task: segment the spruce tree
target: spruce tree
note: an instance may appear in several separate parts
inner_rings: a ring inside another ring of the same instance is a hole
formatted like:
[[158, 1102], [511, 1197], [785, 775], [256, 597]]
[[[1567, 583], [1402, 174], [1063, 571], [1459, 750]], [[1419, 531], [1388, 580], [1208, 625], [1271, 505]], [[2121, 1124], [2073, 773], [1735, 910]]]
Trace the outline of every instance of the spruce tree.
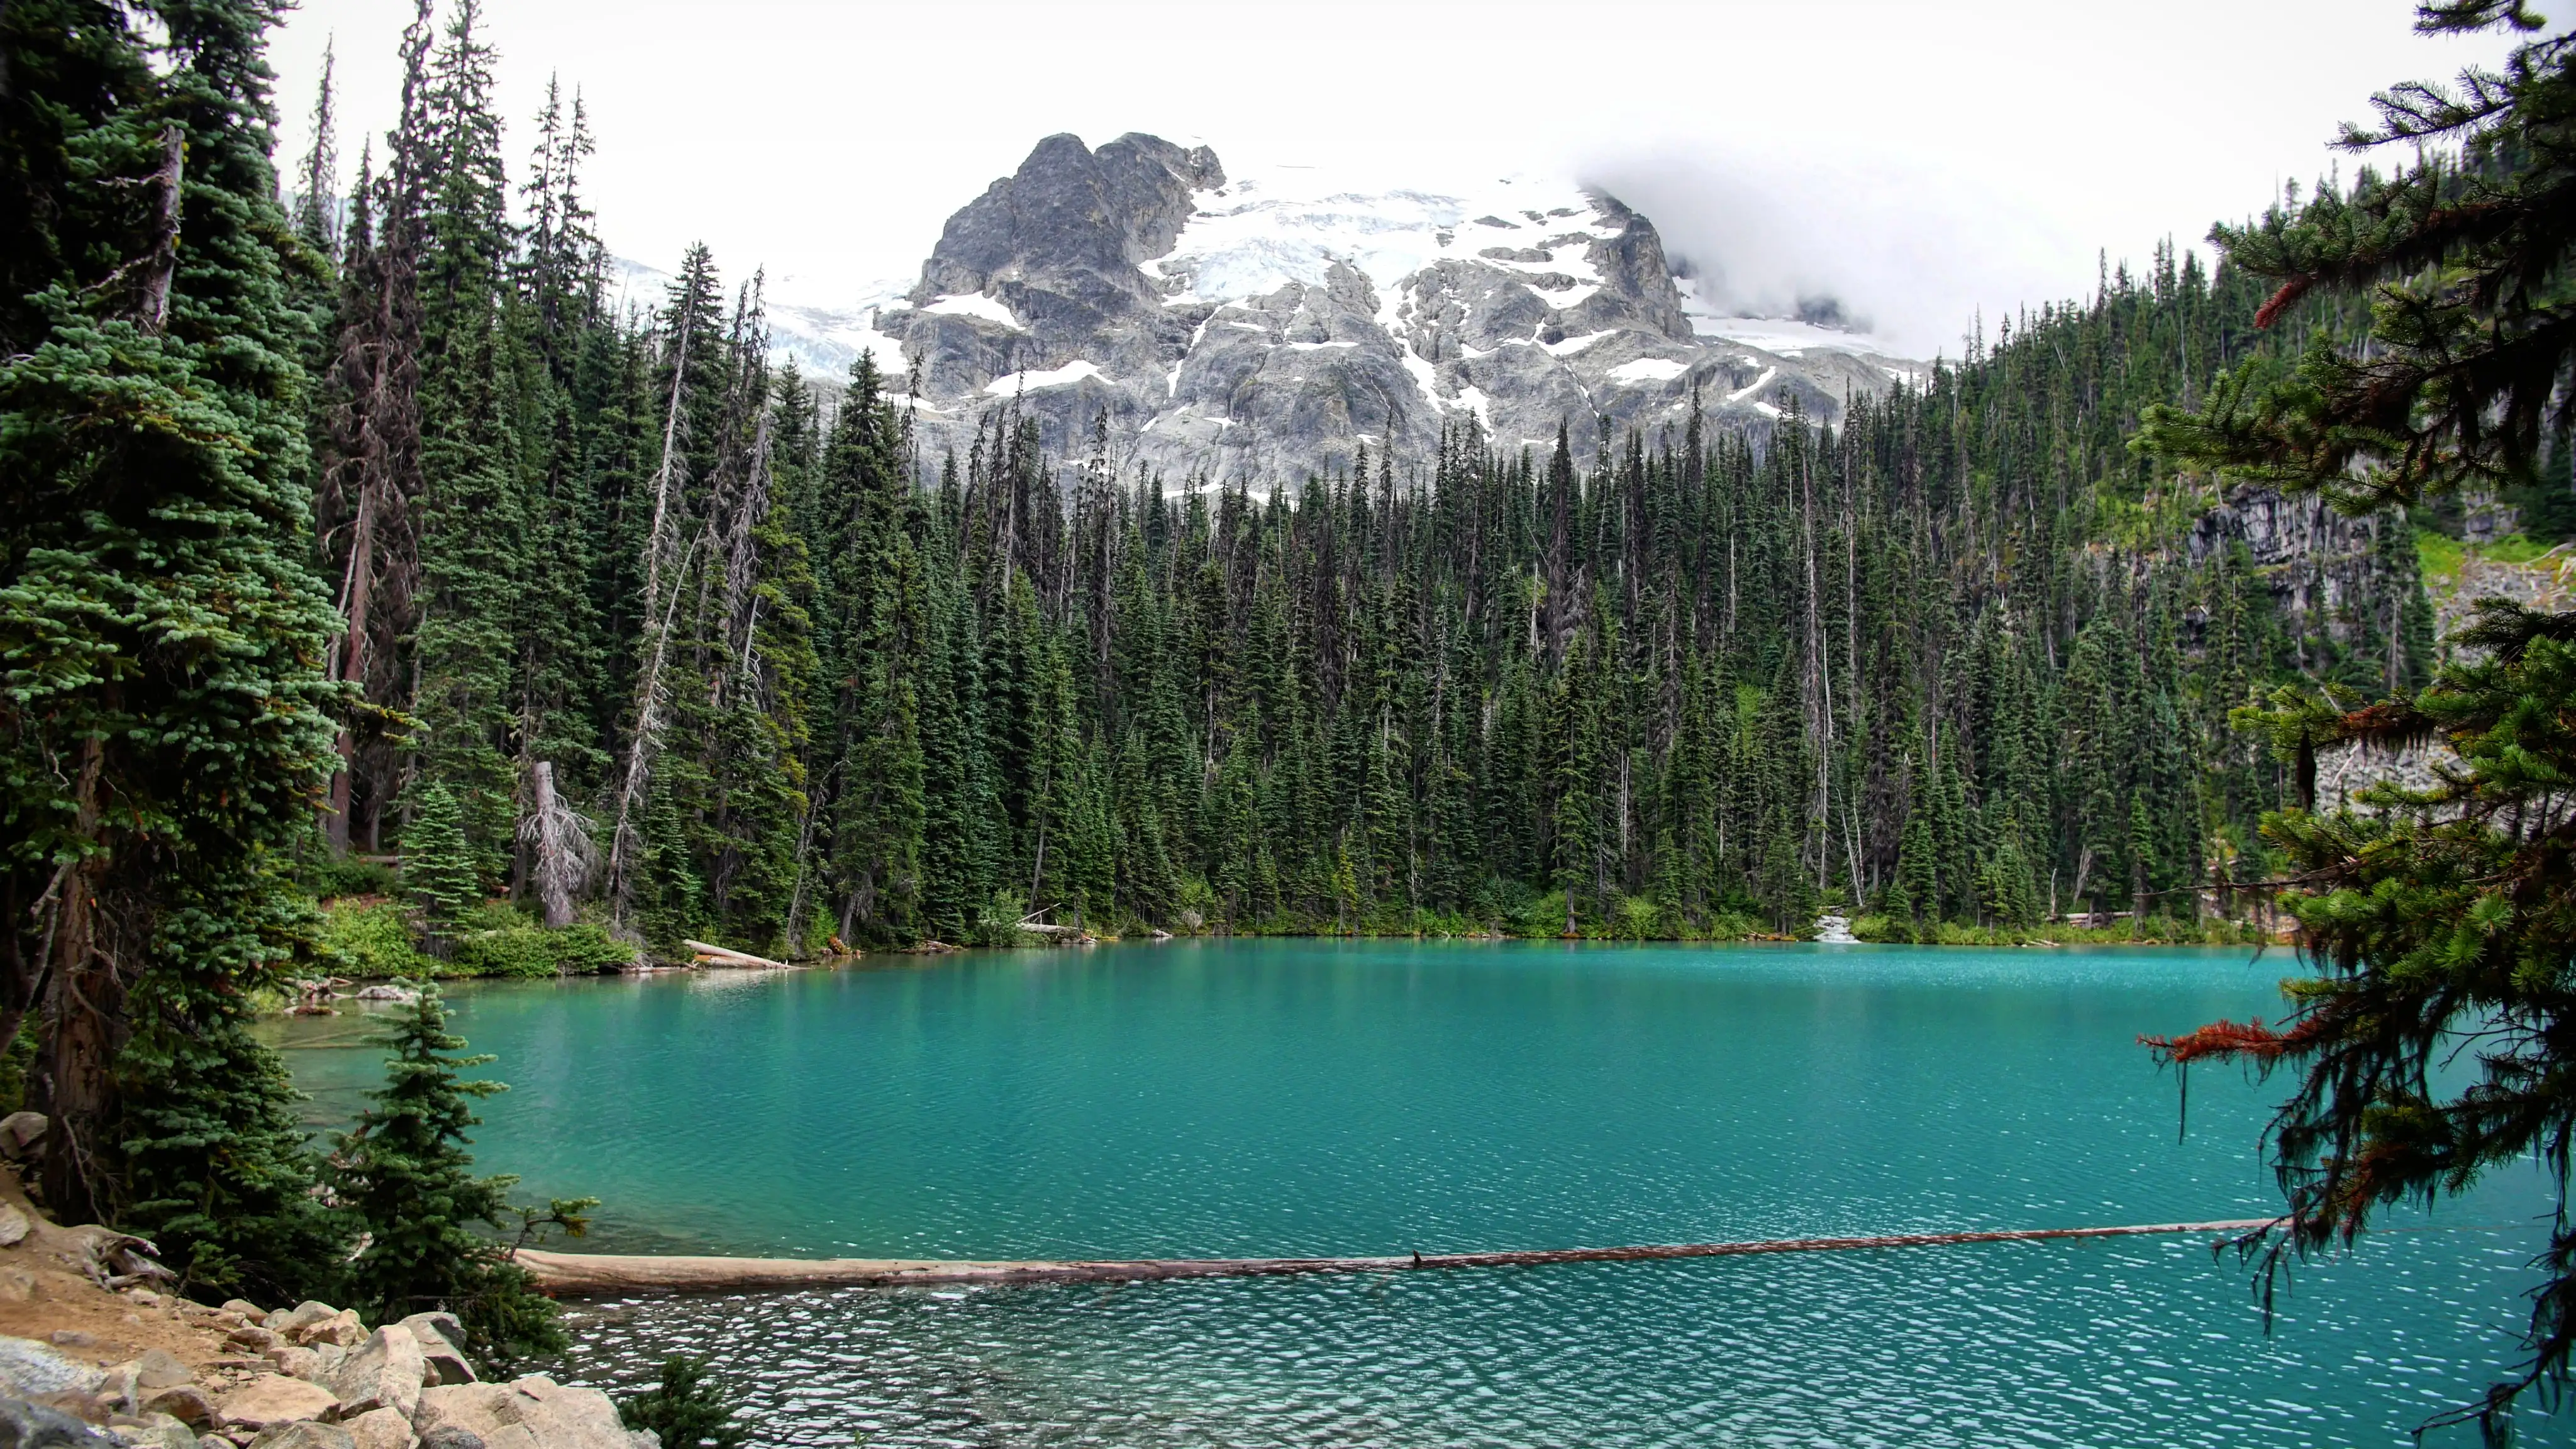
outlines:
[[567, 1341], [557, 1323], [558, 1311], [510, 1256], [511, 1247], [475, 1230], [518, 1227], [523, 1240], [546, 1227], [580, 1235], [591, 1200], [557, 1200], [542, 1211], [515, 1208], [508, 1198], [514, 1176], [473, 1176], [467, 1133], [479, 1123], [471, 1104], [507, 1088], [489, 1079], [464, 1079], [459, 1073], [495, 1060], [487, 1055], [460, 1055], [467, 1043], [447, 1030], [447, 1014], [436, 987], [424, 983], [416, 1000], [392, 1017], [376, 1041], [389, 1050], [386, 1085], [369, 1093], [371, 1103], [350, 1130], [333, 1137], [331, 1189], [362, 1235], [362, 1245], [348, 1264], [352, 1305], [369, 1321], [390, 1322], [417, 1312], [444, 1311], [456, 1314], [467, 1338], [462, 1347], [488, 1365], [501, 1366], [561, 1351]]
[[0, 677], [0, 821], [5, 821], [5, 1038], [32, 1012], [44, 1038], [32, 1103], [55, 1121], [40, 1174], [48, 1209], [68, 1221], [108, 1218], [154, 1237], [192, 1291], [294, 1296], [328, 1280], [340, 1236], [315, 1199], [283, 1068], [250, 1034], [249, 998], [310, 942], [312, 908], [278, 873], [286, 851], [309, 828], [331, 743], [321, 662], [332, 614], [307, 560], [311, 521], [304, 463], [303, 322], [284, 285], [297, 248], [276, 199], [263, 42], [275, 10], [259, 0], [205, 0], [185, 5], [14, 4], [0, 20], [13, 222], [0, 244]]

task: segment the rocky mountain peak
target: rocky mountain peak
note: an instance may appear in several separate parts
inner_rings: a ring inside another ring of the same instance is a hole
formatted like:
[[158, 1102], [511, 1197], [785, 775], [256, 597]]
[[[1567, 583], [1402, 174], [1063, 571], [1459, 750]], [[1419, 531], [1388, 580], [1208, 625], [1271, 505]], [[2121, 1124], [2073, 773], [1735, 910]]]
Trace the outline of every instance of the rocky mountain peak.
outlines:
[[1568, 423], [1588, 453], [1604, 417], [1615, 430], [1681, 428], [1694, 407], [1760, 427], [1792, 405], [1809, 417], [1834, 418], [1848, 401], [1923, 371], [1851, 335], [1802, 323], [1719, 318], [1698, 305], [1650, 220], [1600, 190], [1520, 176], [1455, 191], [1343, 189], [1312, 168], [1281, 166], [1231, 178], [1213, 151], [1130, 133], [1092, 149], [1068, 133], [1042, 139], [1018, 168], [952, 216], [903, 304], [880, 308], [850, 342], [877, 348], [885, 372], [919, 378], [911, 405], [929, 456], [963, 446], [988, 409], [1015, 406], [1037, 416], [1050, 448], [1071, 453], [1105, 414], [1122, 461], [1266, 487], [1352, 464], [1363, 448], [1406, 465], [1433, 457], [1443, 428], [1469, 419], [1499, 445], [1549, 445]]
[[1187, 150], [1156, 137], [1129, 133], [1091, 151], [1076, 135], [1061, 133], [1041, 140], [1013, 175], [995, 181], [984, 194], [951, 217], [927, 263], [913, 299], [918, 306], [945, 294], [992, 293], [1005, 284], [1033, 286], [1098, 303], [1116, 296], [1158, 301], [1139, 264], [1167, 254], [1192, 212], [1195, 193], [1224, 185], [1226, 177], [1213, 152], [1205, 147]]

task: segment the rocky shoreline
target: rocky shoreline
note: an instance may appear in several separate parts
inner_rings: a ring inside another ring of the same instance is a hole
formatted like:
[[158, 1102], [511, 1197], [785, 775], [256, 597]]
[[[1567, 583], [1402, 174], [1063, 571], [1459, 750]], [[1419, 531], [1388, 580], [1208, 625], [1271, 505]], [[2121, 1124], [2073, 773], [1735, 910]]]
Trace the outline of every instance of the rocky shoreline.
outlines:
[[168, 1273], [148, 1260], [148, 1244], [105, 1228], [56, 1226], [31, 1203], [11, 1170], [0, 1166], [0, 1445], [8, 1449], [523, 1449], [661, 1449], [656, 1434], [625, 1429], [616, 1406], [601, 1390], [563, 1385], [541, 1374], [484, 1382], [458, 1345], [457, 1319], [428, 1312], [370, 1328], [355, 1311], [313, 1301], [270, 1311], [238, 1298], [214, 1308], [157, 1290]]

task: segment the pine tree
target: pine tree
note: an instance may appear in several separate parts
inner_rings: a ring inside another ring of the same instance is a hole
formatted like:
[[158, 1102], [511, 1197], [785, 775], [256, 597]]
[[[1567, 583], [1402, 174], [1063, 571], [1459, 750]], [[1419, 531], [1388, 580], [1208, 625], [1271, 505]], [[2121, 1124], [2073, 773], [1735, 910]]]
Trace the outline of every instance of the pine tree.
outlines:
[[[2238, 1060], [2295, 1073], [2296, 1090], [2271, 1127], [2272, 1160], [2290, 1208], [2265, 1261], [2347, 1245], [2386, 1207], [2455, 1194], [2494, 1166], [2542, 1155], [2556, 1164], [2561, 1204], [2532, 1297], [2528, 1365], [2446, 1419], [2478, 1418], [2492, 1439], [2507, 1429], [2515, 1399], [2535, 1383], [2565, 1384], [2576, 1345], [2576, 1222], [2565, 1212], [2565, 1150], [2576, 1124], [2565, 1090], [2569, 1009], [2563, 984], [2576, 896], [2560, 783], [2576, 765], [2576, 633], [2569, 620], [2492, 600], [2457, 641], [2482, 655], [2455, 660], [2425, 689], [2353, 711], [2289, 687], [2239, 718], [2266, 733], [2297, 774], [2299, 807], [2263, 818], [2298, 882], [2281, 902], [2302, 923], [2315, 976], [2286, 986], [2295, 1007], [2285, 1027], [2220, 1022], [2151, 1044], [2169, 1061]], [[2372, 297], [2368, 345], [2344, 348], [2321, 336], [2288, 375], [2244, 367], [2223, 378], [2201, 413], [2154, 412], [2143, 441], [2171, 458], [2322, 496], [2353, 511], [2530, 481], [2546, 434], [2566, 438], [2575, 405], [2563, 383], [2576, 345], [2576, 292], [2568, 285], [2576, 164], [2568, 117], [2576, 107], [2576, 32], [2520, 43], [2502, 75], [2470, 72], [2456, 91], [2416, 83], [2381, 94], [2379, 129], [2346, 128], [2348, 149], [2412, 143], [2419, 158], [2386, 179], [2365, 171], [2347, 197], [2327, 188], [2295, 212], [2275, 208], [2258, 227], [2215, 232], [2230, 261], [2278, 285], [2255, 321], [2267, 326], [2310, 292]], [[2425, 792], [2386, 786], [2364, 793], [2364, 810], [2315, 813], [2315, 751], [2339, 743], [2395, 744], [2440, 735], [2461, 765]], [[2543, 21], [2514, 0], [2445, 0], [2419, 9], [2420, 31], [2538, 30]], [[2467, 1033], [2478, 1037], [2473, 1066], [2448, 1072]]]
[[360, 1316], [380, 1323], [431, 1310], [455, 1313], [464, 1328], [466, 1351], [494, 1367], [561, 1351], [567, 1342], [557, 1322], [558, 1310], [510, 1258], [508, 1247], [473, 1230], [519, 1225], [524, 1235], [548, 1225], [579, 1235], [592, 1200], [558, 1200], [542, 1212], [515, 1208], [508, 1199], [514, 1176], [473, 1176], [467, 1133], [479, 1123], [471, 1103], [506, 1089], [502, 1083], [458, 1075], [495, 1058], [460, 1054], [468, 1043], [447, 1031], [447, 1013], [435, 987], [424, 984], [416, 1001], [392, 1019], [376, 1041], [389, 1050], [386, 1085], [368, 1094], [372, 1103], [349, 1132], [335, 1135], [331, 1187], [364, 1236], [348, 1270]]
[[401, 880], [420, 908], [430, 952], [442, 957], [448, 954], [460, 924], [485, 894], [457, 799], [444, 783], [433, 781], [421, 789], [411, 825], [407, 828]]
[[0, 501], [0, 718], [7, 1004], [0, 1040], [34, 1012], [42, 1026], [34, 1105], [54, 1120], [41, 1177], [49, 1210], [71, 1221], [108, 1216], [154, 1237], [193, 1288], [296, 1294], [328, 1275], [337, 1233], [313, 1199], [284, 1070], [251, 1035], [248, 1002], [310, 938], [312, 911], [276, 870], [309, 825], [331, 746], [321, 662], [332, 615], [306, 557], [311, 524], [304, 458], [303, 322], [283, 283], [295, 250], [268, 159], [267, 4], [209, 0], [183, 6], [12, 5], [0, 23], [10, 81], [0, 109], [16, 224], [0, 242]]

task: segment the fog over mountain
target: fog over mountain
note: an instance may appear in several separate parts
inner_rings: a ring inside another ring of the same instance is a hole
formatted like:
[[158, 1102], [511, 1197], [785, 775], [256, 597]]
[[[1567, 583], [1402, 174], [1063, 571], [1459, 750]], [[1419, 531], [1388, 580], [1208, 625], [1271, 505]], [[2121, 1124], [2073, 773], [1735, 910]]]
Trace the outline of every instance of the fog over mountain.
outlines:
[[[947, 216], [1045, 135], [1070, 131], [1095, 146], [1132, 130], [1218, 151], [1232, 171], [1296, 164], [1330, 170], [1353, 188], [1462, 190], [1523, 172], [1598, 185], [1656, 222], [1667, 252], [1714, 286], [1711, 302], [1771, 314], [1829, 295], [1905, 356], [1956, 355], [1973, 319], [2090, 291], [2101, 254], [2142, 264], [2161, 237], [2195, 244], [2213, 219], [2242, 215], [2284, 179], [2325, 174], [2332, 117], [2363, 115], [2369, 93], [2401, 75], [2439, 76], [2502, 56], [2502, 37], [2427, 42], [2409, 34], [2407, 0], [2281, 0], [2257, 7], [2192, 0], [2154, 7], [2041, 5], [2009, 0], [1813, 9], [1744, 3], [1547, 5], [1427, 3], [906, 7], [736, 0], [720, 25], [670, 0], [504, 0], [483, 13], [499, 66], [506, 152], [522, 155], [549, 74], [583, 93], [600, 146], [585, 179], [612, 248], [666, 270], [692, 241], [707, 241], [730, 276], [765, 267], [774, 298], [842, 312], [868, 300], [875, 283], [909, 288]], [[299, 155], [325, 40], [337, 53], [344, 171], [393, 116], [403, 0], [302, 0], [276, 43], [283, 155]], [[2247, 78], [2262, 56], [2289, 53], [2300, 61]]]

